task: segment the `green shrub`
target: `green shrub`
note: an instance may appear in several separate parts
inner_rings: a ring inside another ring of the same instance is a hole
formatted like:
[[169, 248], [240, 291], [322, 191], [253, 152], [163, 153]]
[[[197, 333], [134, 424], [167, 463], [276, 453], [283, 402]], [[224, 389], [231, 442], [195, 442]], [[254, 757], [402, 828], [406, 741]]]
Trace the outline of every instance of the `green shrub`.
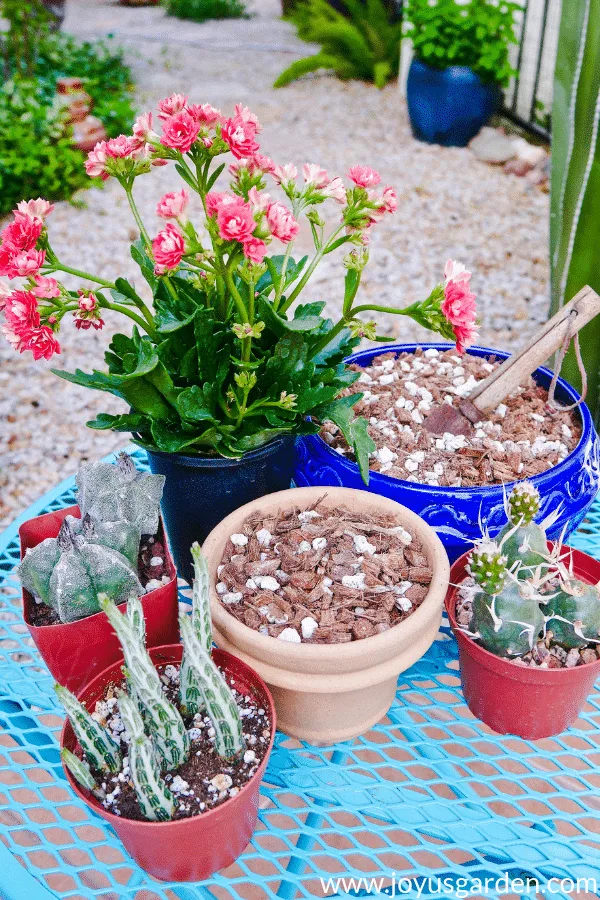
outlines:
[[0, 214], [8, 213], [23, 196], [43, 196], [51, 200], [67, 199], [77, 190], [91, 183], [84, 169], [85, 154], [72, 146], [69, 132], [55, 104], [57, 78], [78, 76], [94, 102], [93, 114], [102, 120], [109, 138], [129, 129], [133, 116], [131, 75], [120, 50], [111, 47], [108, 42], [80, 42], [70, 35], [50, 31], [48, 15], [38, 0], [0, 0], [0, 13], [9, 23], [9, 29], [0, 35], [0, 47], [6, 81], [0, 95]]
[[248, 17], [245, 6], [241, 0], [164, 0], [163, 4], [168, 15], [199, 22], [213, 19], [242, 18]]
[[341, 0], [349, 13], [347, 17], [333, 9], [326, 0], [300, 0], [293, 10], [289, 18], [296, 25], [299, 37], [309, 42], [322, 44], [322, 48], [317, 54], [295, 61], [275, 80], [274, 87], [281, 87], [305, 74], [321, 69], [333, 70], [339, 78], [369, 81], [381, 87], [398, 75], [402, 26], [400, 22], [392, 22], [383, 0]]
[[506, 0], [469, 0], [465, 3], [458, 0], [407, 0], [404, 11], [407, 26], [406, 33], [412, 40], [415, 56], [424, 63], [434, 68], [443, 69], [452, 66], [465, 66], [471, 68], [485, 83], [495, 83], [505, 88], [514, 72], [509, 61], [509, 45], [517, 42], [514, 29], [516, 15], [522, 8], [520, 4]]

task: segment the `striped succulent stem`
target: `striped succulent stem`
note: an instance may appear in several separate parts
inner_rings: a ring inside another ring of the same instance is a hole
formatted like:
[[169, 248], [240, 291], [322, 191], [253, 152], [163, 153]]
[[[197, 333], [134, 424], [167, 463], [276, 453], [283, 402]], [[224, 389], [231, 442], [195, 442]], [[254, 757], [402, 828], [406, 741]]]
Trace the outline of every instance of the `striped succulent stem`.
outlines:
[[180, 629], [186, 663], [191, 676], [185, 685], [181, 684], [181, 702], [188, 712], [193, 712], [199, 694], [216, 731], [215, 748], [220, 757], [230, 758], [240, 753], [244, 748], [241, 717], [232, 692], [222, 675], [198, 637], [190, 617], [184, 614], [180, 618]]
[[191, 547], [194, 569], [194, 575], [192, 605], [192, 621], [198, 640], [209, 654], [212, 646], [212, 624], [210, 610], [209, 577], [208, 565], [199, 545], [196, 541]]
[[143, 708], [146, 725], [154, 740], [161, 759], [162, 767], [168, 770], [176, 768], [186, 760], [189, 752], [190, 741], [185, 725], [178, 710], [164, 695], [160, 678], [135, 626], [128, 615], [123, 615], [105, 595], [99, 598], [100, 607], [106, 614], [120, 641], [126, 665], [128, 683], [132, 686], [134, 695]]
[[75, 779], [80, 785], [94, 794], [98, 799], [103, 800], [106, 794], [100, 785], [98, 785], [87, 763], [78, 757], [65, 747], [61, 751], [61, 758], [64, 764], [69, 770]]
[[[587, 284], [600, 292], [600, 269], [597, 251], [597, 234], [600, 221], [600, 143], [598, 139], [600, 116], [600, 0], [570, 0], [563, 4], [556, 63], [552, 117], [552, 153], [550, 242], [552, 309], [553, 314]], [[584, 364], [588, 375], [588, 401], [597, 422], [600, 418], [600, 322], [597, 317], [581, 331], [581, 345]], [[568, 380], [577, 385], [580, 381], [575, 353], [571, 350], [564, 361], [563, 372]]]
[[58, 698], [65, 710], [88, 763], [95, 769], [104, 771], [117, 772], [121, 765], [121, 754], [117, 743], [107, 731], [91, 715], [88, 711], [69, 690], [62, 686], [57, 684], [54, 688]]
[[140, 597], [132, 593], [127, 602], [127, 608], [126, 613], [129, 620], [135, 628], [141, 642], [144, 646], [146, 643], [146, 624], [142, 605]]
[[118, 698], [119, 709], [123, 723], [130, 738], [129, 749], [129, 764], [131, 776], [141, 810], [146, 819], [153, 821], [165, 821], [172, 818], [174, 810], [174, 798], [161, 776], [160, 768], [152, 742], [144, 730], [144, 723], [135, 702], [122, 691]]

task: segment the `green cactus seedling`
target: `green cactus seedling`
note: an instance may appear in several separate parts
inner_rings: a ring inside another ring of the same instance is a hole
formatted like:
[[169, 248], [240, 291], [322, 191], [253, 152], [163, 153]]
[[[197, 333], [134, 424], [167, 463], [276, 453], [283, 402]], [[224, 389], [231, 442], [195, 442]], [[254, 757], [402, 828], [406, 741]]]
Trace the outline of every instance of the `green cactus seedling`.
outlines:
[[573, 578], [561, 582], [560, 590], [549, 598], [545, 608], [547, 619], [546, 628], [553, 634], [553, 641], [566, 649], [581, 648], [600, 640], [600, 594], [597, 586], [588, 584]]
[[486, 594], [493, 595], [499, 593], [505, 585], [508, 575], [507, 559], [498, 543], [485, 539], [476, 544], [471, 552], [467, 566], [467, 570], [474, 580]]
[[544, 626], [544, 616], [539, 605], [540, 595], [531, 584], [511, 581], [502, 588], [501, 592], [491, 597], [483, 592], [475, 594], [473, 601], [473, 616], [470, 628], [477, 636], [483, 647], [496, 655], [506, 657], [520, 656], [531, 650]]
[[536, 567], [545, 564], [547, 556], [546, 535], [544, 529], [533, 521], [540, 509], [540, 496], [536, 487], [529, 482], [523, 482], [515, 485], [506, 502], [508, 522], [496, 538], [501, 547], [510, 569], [517, 561], [520, 563], [518, 577], [525, 578]]
[[64, 764], [69, 770], [73, 776], [80, 785], [94, 794], [99, 800], [103, 800], [107, 794], [96, 782], [87, 763], [78, 757], [66, 748], [62, 748], [61, 753], [61, 758]]
[[66, 688], [56, 683], [55, 690], [58, 698], [65, 710], [88, 763], [96, 770], [112, 772], [118, 771], [121, 765], [121, 756], [118, 744], [104, 727], [95, 720], [79, 700]]

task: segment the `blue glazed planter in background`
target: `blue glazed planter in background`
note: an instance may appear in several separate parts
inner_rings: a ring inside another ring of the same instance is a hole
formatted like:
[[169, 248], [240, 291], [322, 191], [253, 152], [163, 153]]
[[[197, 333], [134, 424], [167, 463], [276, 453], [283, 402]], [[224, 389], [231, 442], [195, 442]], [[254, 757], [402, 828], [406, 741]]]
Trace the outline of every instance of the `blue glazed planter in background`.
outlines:
[[[503, 485], [497, 485], [468, 488], [435, 487], [397, 479], [372, 471], [368, 488], [364, 485], [357, 464], [334, 452], [317, 434], [299, 438], [296, 449], [297, 457], [294, 479], [297, 486], [341, 486], [368, 490], [392, 499], [414, 511], [436, 530], [452, 562], [470, 548], [475, 540], [481, 537], [480, 520], [494, 537], [507, 521], [504, 509]], [[530, 479], [539, 489], [542, 500], [540, 519], [560, 508], [560, 515], [548, 533], [549, 539], [557, 539], [566, 525], [568, 536], [577, 528], [600, 488], [600, 444], [588, 409], [583, 403], [580, 408], [583, 430], [578, 446], [558, 465]], [[414, 352], [418, 346], [447, 351], [452, 345], [444, 343], [396, 345], [384, 348], [377, 347], [354, 354], [345, 361], [363, 366], [369, 365], [374, 357], [386, 352]], [[558, 378], [556, 400], [570, 405], [580, 396], [566, 381]], [[472, 347], [467, 351], [475, 356], [507, 358], [509, 353], [478, 347]], [[547, 368], [539, 368], [533, 375], [537, 383], [548, 388], [552, 374]]]
[[453, 66], [443, 70], [435, 69], [414, 58], [409, 69], [407, 84], [407, 104], [413, 134], [418, 140], [444, 146], [466, 146], [469, 142], [489, 120], [498, 107], [501, 90], [495, 85], [484, 84], [479, 77], [469, 67]]
[[146, 450], [151, 472], [166, 476], [161, 508], [178, 574], [192, 584], [193, 568], [190, 547], [196, 541], [202, 543], [215, 525], [237, 508], [264, 495], [289, 488], [291, 483], [295, 458], [293, 437], [283, 437], [246, 454], [241, 459], [214, 458]]

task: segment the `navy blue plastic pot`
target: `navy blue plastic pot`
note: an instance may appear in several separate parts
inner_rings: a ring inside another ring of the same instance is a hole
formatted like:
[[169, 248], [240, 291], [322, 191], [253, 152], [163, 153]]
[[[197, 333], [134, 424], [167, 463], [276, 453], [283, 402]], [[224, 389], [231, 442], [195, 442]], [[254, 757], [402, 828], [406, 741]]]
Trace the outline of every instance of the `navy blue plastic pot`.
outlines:
[[419, 141], [446, 146], [466, 146], [469, 142], [489, 120], [498, 107], [501, 93], [497, 85], [485, 84], [469, 67], [453, 66], [443, 70], [432, 68], [414, 57], [409, 70], [407, 84], [407, 104], [413, 134]]
[[[295, 478], [297, 486], [341, 486], [369, 490], [392, 499], [414, 511], [436, 530], [452, 562], [469, 549], [475, 540], [481, 537], [480, 522], [484, 524], [493, 537], [506, 523], [502, 485], [468, 488], [436, 487], [398, 479], [375, 472], [371, 473], [368, 489], [363, 483], [357, 464], [334, 452], [317, 434], [298, 439]], [[583, 430], [578, 446], [559, 464], [530, 479], [540, 491], [542, 502], [540, 518], [559, 509], [558, 519], [548, 532], [549, 539], [557, 539], [566, 525], [567, 536], [576, 529], [593, 501], [600, 487], [600, 444], [588, 409], [583, 403], [579, 409]], [[414, 352], [418, 346], [447, 351], [452, 345], [444, 343], [396, 345], [384, 348], [377, 347], [354, 354], [346, 362], [368, 366], [374, 357], [386, 352]], [[556, 399], [568, 405], [578, 399], [580, 395], [566, 382], [559, 377], [556, 390]], [[509, 353], [480, 347], [472, 347], [467, 351], [475, 356], [507, 358]], [[538, 384], [548, 388], [552, 375], [549, 369], [540, 367], [533, 376]]]
[[214, 458], [147, 450], [148, 461], [152, 472], [166, 476], [161, 506], [171, 549], [179, 576], [192, 583], [193, 569], [190, 549], [195, 540], [202, 544], [209, 533], [222, 519], [244, 504], [267, 494], [289, 488], [293, 473], [295, 454], [293, 437], [284, 437], [246, 454], [241, 459]]

